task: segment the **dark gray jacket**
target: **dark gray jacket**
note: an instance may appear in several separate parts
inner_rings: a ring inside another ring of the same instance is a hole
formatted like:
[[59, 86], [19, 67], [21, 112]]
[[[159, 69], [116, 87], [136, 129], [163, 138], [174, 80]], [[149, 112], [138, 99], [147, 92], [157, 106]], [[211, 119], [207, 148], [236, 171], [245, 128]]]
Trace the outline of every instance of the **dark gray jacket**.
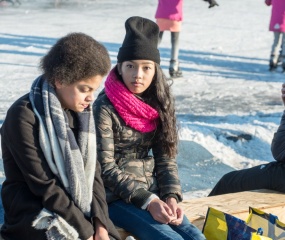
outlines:
[[149, 133], [142, 133], [126, 125], [124, 121], [119, 115], [103, 91], [100, 94], [94, 104], [94, 110], [96, 126], [97, 146], [97, 156], [102, 168], [102, 176], [106, 189], [108, 202], [120, 198], [129, 203], [130, 202], [140, 208], [152, 193], [157, 193], [162, 200], [172, 194], [176, 197], [178, 201], [182, 201], [182, 195], [180, 183], [178, 176], [177, 164], [175, 159], [170, 159], [167, 155], [163, 153], [161, 143], [156, 141], [158, 132], [154, 131]]
[[272, 154], [275, 159], [276, 160], [280, 162], [285, 162], [285, 110], [282, 116], [280, 124], [277, 131], [274, 135], [272, 142], [271, 147]]

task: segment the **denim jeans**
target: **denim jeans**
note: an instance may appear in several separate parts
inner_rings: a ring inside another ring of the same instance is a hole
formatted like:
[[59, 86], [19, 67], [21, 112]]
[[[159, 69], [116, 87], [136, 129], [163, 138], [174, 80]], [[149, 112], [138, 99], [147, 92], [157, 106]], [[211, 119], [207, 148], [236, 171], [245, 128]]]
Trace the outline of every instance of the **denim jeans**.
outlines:
[[133, 234], [141, 240], [181, 240], [185, 239], [190, 240], [204, 240], [206, 239], [199, 229], [190, 223], [188, 219], [184, 215], [183, 221], [180, 225], [162, 224], [153, 219], [151, 215], [148, 211], [140, 209], [136, 207], [132, 204], [127, 204], [121, 200], [117, 200], [109, 204], [109, 214], [110, 218], [116, 226], [120, 227]]

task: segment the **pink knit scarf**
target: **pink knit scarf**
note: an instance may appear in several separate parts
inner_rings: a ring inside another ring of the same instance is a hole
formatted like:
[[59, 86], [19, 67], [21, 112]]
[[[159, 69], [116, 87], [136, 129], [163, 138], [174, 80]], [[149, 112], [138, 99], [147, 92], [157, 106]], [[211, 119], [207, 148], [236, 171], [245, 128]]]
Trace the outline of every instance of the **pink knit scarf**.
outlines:
[[113, 68], [107, 78], [105, 82], [105, 92], [107, 96], [119, 114], [127, 125], [141, 132], [151, 132], [157, 127], [159, 115], [157, 111], [153, 108], [139, 99], [131, 92], [127, 88], [120, 80], [118, 80], [115, 72], [115, 68]]

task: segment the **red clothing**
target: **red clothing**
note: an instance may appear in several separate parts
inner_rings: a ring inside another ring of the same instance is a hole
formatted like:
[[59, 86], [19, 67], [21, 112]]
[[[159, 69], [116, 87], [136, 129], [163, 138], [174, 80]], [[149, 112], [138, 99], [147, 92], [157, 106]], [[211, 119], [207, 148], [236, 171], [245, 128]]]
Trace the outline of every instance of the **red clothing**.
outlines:
[[183, 9], [182, 11], [183, 5], [183, 0], [159, 0], [157, 10], [155, 16], [156, 20], [157, 18], [170, 19], [168, 20], [182, 21], [183, 19]]
[[267, 5], [272, 5], [272, 9], [270, 23], [269, 30], [275, 32], [285, 32], [285, 1], [283, 0], [267, 0], [265, 1]]
[[157, 23], [160, 29], [160, 31], [165, 31], [167, 30], [173, 32], [179, 32], [181, 29], [181, 23], [183, 19], [183, 0], [159, 0], [158, 5], [155, 16], [156, 20], [157, 19], [156, 23]]

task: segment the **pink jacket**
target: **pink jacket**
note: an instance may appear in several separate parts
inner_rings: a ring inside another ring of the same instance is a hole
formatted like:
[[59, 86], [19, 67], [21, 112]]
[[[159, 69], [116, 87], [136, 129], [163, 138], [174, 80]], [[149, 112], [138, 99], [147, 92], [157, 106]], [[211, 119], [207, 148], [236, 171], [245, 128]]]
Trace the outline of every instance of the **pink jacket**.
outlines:
[[272, 5], [271, 19], [270, 22], [269, 30], [275, 32], [285, 32], [285, 0], [265, 0], [265, 2], [268, 6]]
[[178, 21], [182, 21], [183, 19], [183, 13], [182, 9], [183, 5], [183, 0], [158, 0], [158, 5], [157, 10], [155, 16], [156, 20], [158, 18], [168, 19]]

